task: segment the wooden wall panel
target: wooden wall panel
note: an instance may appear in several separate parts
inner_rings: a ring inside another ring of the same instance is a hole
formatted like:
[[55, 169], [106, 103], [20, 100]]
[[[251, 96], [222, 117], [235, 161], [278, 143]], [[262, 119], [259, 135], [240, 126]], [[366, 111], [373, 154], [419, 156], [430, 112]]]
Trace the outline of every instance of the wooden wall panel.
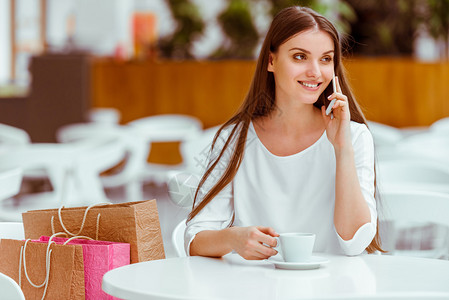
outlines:
[[428, 126], [438, 119], [449, 116], [449, 63], [421, 63], [406, 59], [395, 59], [382, 58], [378, 59], [355, 59], [346, 61], [345, 65], [348, 71], [350, 81], [357, 99], [361, 104], [368, 119], [397, 127], [418, 126]]
[[[255, 67], [255, 61], [218, 61], [142, 62], [120, 63], [102, 60], [93, 62], [92, 102], [94, 107], [115, 107], [121, 111], [123, 123], [145, 116], [166, 113], [183, 113], [195, 116], [202, 120], [206, 128], [224, 122], [236, 111], [246, 95]], [[449, 63], [421, 63], [408, 59], [378, 58], [356, 58], [345, 61], [349, 78], [357, 98], [363, 108], [368, 119], [399, 127], [412, 126], [426, 126], [443, 117], [449, 116]]]
[[195, 116], [202, 120], [206, 128], [225, 122], [237, 109], [245, 96], [250, 83], [255, 65], [253, 61], [199, 62], [165, 62], [117, 63], [106, 61], [96, 61], [93, 65], [93, 91], [92, 98], [94, 107], [114, 107], [122, 111], [122, 122], [126, 123], [135, 119], [151, 115], [167, 113], [182, 113]]

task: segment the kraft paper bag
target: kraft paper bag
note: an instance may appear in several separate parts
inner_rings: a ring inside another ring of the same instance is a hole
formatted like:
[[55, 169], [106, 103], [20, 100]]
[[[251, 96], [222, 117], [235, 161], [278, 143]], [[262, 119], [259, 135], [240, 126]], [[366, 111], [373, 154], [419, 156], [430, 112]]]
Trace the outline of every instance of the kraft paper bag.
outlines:
[[[127, 243], [118, 243], [112, 242], [81, 239], [72, 239], [66, 244], [71, 245], [82, 245], [84, 265], [85, 291], [85, 299], [100, 300], [105, 299], [109, 300], [118, 298], [111, 296], [102, 291], [102, 279], [104, 274], [108, 271], [121, 266], [128, 265], [130, 262], [130, 245]], [[52, 241], [56, 242], [58, 244], [63, 244], [70, 239], [67, 238], [53, 237]], [[40, 241], [47, 242], [50, 237], [46, 236], [40, 237]]]
[[[99, 240], [125, 243], [129, 243], [131, 248], [131, 263], [160, 259], [164, 259], [165, 255], [157, 207], [156, 200], [147, 200], [143, 201], [95, 206], [89, 209], [84, 224], [83, 220], [87, 207], [82, 207], [62, 208], [61, 213], [62, 221], [68, 231], [77, 235], [87, 236]], [[41, 236], [50, 236], [55, 233], [64, 232], [64, 228], [61, 226], [58, 215], [58, 209], [46, 209], [29, 211], [22, 214], [25, 234], [25, 238], [37, 239]], [[54, 221], [54, 225], [52, 230], [52, 216]], [[78, 231], [82, 228], [81, 232]]]
[[[52, 244], [51, 247], [49, 277], [45, 298], [46, 300], [75, 299], [85, 299], [83, 252], [81, 245], [62, 245]], [[0, 239], [0, 272], [12, 278], [19, 284], [19, 267], [21, 274], [21, 288], [27, 300], [42, 299], [45, 287], [37, 288], [32, 286], [28, 281], [26, 277], [23, 262], [19, 266], [21, 247], [25, 245], [25, 241], [6, 239]], [[39, 285], [44, 282], [46, 275], [46, 259], [47, 243], [28, 241], [25, 251], [26, 263], [26, 269], [30, 280], [35, 284]]]

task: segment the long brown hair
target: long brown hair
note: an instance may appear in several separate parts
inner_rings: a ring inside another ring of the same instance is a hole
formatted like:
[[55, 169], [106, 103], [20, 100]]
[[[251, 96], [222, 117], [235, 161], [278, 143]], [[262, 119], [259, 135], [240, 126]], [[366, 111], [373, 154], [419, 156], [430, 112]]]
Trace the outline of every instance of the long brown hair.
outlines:
[[[279, 46], [295, 35], [306, 30], [316, 28], [329, 34], [334, 44], [334, 71], [339, 80], [342, 91], [348, 98], [351, 120], [360, 123], [366, 124], [365, 118], [354, 96], [346, 79], [344, 67], [341, 62], [342, 51], [340, 35], [332, 24], [324, 17], [309, 8], [293, 6], [281, 10], [274, 18], [263, 43], [251, 85], [243, 103], [235, 115], [221, 126], [214, 138], [211, 149], [212, 153], [218, 138], [223, 129], [229, 126], [234, 125], [217, 158], [211, 162], [201, 180], [196, 192], [192, 211], [189, 215], [188, 220], [193, 218], [222, 190], [233, 180], [242, 162], [248, 130], [251, 121], [263, 116], [267, 116], [275, 110], [275, 82], [273, 73], [268, 72], [269, 54], [277, 52]], [[212, 172], [217, 166], [225, 151], [231, 144], [233, 148], [229, 162], [221, 177], [207, 193], [199, 204], [195, 205], [199, 192]], [[313, 105], [319, 108], [327, 103], [326, 95], [333, 93], [330, 84]], [[373, 240], [366, 250], [371, 253], [377, 250], [383, 251], [380, 246], [380, 239], [377, 231]], [[233, 224], [233, 219], [229, 225]]]

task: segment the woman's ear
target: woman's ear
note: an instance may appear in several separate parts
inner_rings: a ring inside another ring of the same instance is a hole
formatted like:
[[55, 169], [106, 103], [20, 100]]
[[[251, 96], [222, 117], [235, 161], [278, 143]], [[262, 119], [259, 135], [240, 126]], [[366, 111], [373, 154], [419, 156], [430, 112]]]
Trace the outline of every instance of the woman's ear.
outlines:
[[269, 53], [269, 57], [267, 69], [270, 72], [274, 72], [274, 63], [273, 65], [274, 55], [271, 53]]

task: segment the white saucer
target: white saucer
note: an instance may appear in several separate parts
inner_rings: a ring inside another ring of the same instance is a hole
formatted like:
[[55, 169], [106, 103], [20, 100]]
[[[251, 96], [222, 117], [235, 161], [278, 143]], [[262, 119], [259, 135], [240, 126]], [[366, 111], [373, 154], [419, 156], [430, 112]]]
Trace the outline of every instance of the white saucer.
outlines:
[[269, 262], [274, 264], [276, 268], [282, 269], [295, 270], [306, 270], [315, 269], [319, 268], [321, 264], [324, 264], [329, 262], [330, 261], [326, 258], [317, 256], [312, 256], [310, 261], [308, 262], [284, 262], [281, 258], [277, 257], [272, 257], [266, 260]]

